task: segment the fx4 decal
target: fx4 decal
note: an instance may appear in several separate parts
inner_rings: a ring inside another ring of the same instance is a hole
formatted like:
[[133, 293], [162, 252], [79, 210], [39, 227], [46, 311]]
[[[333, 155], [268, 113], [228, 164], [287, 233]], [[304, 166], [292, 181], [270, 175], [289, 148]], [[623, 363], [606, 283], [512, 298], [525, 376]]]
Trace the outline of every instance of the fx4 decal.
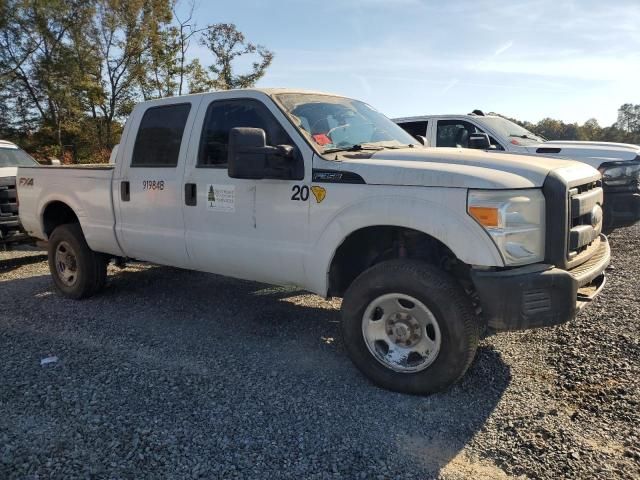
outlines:
[[19, 186], [26, 187], [30, 187], [34, 186], [34, 179], [32, 178], [24, 177], [20, 177], [19, 182]]

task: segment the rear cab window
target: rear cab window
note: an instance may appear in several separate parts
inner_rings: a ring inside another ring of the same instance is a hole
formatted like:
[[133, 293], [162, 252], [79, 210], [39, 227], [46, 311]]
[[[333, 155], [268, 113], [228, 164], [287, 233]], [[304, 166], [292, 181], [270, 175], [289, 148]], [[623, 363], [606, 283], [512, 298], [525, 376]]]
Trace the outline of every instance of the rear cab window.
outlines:
[[191, 107], [188, 103], [152, 107], [146, 110], [140, 123], [137, 134], [130, 167], [156, 167], [175, 168], [178, 162], [183, 135]]
[[408, 133], [414, 137], [422, 136], [424, 137], [427, 133], [428, 123], [427, 119], [422, 121], [410, 121], [399, 123], [400, 126]]

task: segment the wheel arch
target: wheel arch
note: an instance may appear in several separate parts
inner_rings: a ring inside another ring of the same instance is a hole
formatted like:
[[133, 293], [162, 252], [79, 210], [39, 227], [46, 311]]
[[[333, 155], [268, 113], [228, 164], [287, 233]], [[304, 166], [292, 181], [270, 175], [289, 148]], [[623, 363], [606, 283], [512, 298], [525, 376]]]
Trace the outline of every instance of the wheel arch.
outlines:
[[75, 223], [80, 224], [80, 217], [68, 203], [60, 200], [52, 200], [44, 205], [41, 216], [42, 230], [48, 239], [49, 238], [54, 229], [60, 225], [67, 224], [71, 224]]
[[[466, 194], [460, 205], [453, 202], [452, 209], [433, 201], [399, 197], [385, 197], [364, 203], [353, 205], [338, 213], [324, 228], [306, 262], [305, 269], [309, 273], [307, 279], [311, 291], [323, 296], [335, 295], [346, 287], [344, 283], [338, 289], [332, 282], [336, 264], [342, 260], [341, 256], [362, 238], [368, 243], [359, 246], [360, 253], [364, 254], [371, 242], [376, 243], [376, 234], [383, 232], [387, 237], [400, 234], [413, 236], [414, 244], [427, 245], [467, 265], [504, 266], [500, 254], [490, 238], [478, 224], [466, 214]], [[463, 206], [464, 217], [460, 214], [455, 206]], [[324, 275], [312, 275], [321, 270]], [[388, 247], [389, 241], [381, 243]]]

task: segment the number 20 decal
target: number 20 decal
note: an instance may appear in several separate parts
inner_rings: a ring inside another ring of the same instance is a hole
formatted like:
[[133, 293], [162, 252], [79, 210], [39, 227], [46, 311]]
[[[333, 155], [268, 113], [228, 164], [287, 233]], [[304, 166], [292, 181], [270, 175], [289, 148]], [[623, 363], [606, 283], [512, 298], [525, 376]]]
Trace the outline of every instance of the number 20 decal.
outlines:
[[305, 185], [299, 186], [301, 185], [294, 185], [292, 188], [292, 193], [291, 200], [298, 201], [307, 201], [309, 197], [309, 187]]

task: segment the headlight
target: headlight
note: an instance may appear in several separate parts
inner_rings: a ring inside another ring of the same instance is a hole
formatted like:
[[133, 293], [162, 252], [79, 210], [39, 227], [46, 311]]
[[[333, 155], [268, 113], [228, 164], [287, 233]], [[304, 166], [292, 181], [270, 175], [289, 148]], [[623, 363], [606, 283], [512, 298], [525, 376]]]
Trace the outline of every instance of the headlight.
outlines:
[[600, 168], [603, 183], [608, 186], [623, 186], [639, 182], [640, 180], [640, 163], [632, 162], [621, 162], [619, 163], [615, 163], [603, 164]]
[[501, 253], [506, 265], [519, 265], [539, 262], [544, 259], [545, 207], [545, 199], [540, 189], [529, 189], [527, 190], [492, 191], [486, 190], [470, 190], [468, 194], [468, 212], [490, 235]]

